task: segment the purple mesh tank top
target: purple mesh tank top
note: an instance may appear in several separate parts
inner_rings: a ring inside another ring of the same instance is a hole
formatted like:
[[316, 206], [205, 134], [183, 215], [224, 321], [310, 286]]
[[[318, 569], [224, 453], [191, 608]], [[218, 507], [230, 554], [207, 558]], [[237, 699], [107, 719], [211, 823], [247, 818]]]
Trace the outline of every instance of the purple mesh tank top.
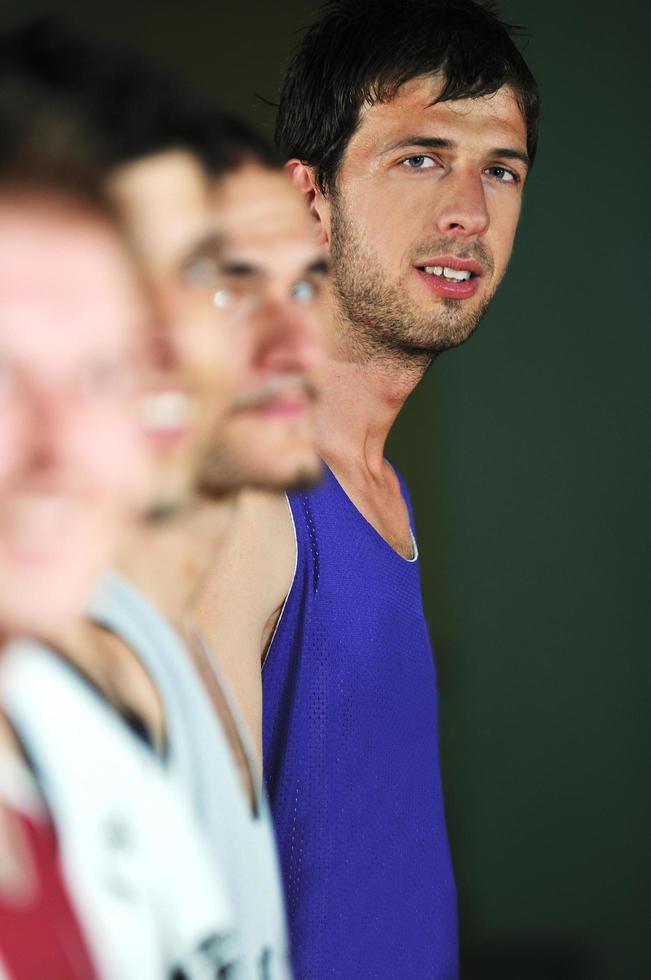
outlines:
[[[434, 662], [422, 606], [418, 560], [407, 561], [393, 551], [353, 505], [328, 468], [318, 489], [289, 496], [299, 549], [295, 578], [263, 669], [265, 776], [279, 843], [297, 980], [457, 980], [458, 970], [456, 894], [445, 825], [437, 737], [437, 689]], [[401, 486], [413, 521], [406, 489]]]

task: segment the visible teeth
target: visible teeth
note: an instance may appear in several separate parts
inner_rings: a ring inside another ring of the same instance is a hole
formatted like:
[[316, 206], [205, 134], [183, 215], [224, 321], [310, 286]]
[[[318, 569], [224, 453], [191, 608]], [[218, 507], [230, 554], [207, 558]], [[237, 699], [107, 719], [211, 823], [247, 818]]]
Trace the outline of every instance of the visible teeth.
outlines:
[[453, 279], [459, 281], [466, 280], [470, 278], [471, 274], [469, 270], [457, 270], [446, 267], [444, 267], [443, 272], [444, 277], [448, 279]]
[[190, 402], [183, 392], [168, 391], [147, 396], [141, 400], [141, 417], [145, 428], [153, 430], [172, 429], [185, 426], [188, 422], [190, 417]]
[[463, 281], [471, 278], [471, 272], [468, 270], [461, 270], [438, 266], [432, 266], [424, 268], [428, 274], [439, 276], [443, 276], [444, 278], [459, 281]]

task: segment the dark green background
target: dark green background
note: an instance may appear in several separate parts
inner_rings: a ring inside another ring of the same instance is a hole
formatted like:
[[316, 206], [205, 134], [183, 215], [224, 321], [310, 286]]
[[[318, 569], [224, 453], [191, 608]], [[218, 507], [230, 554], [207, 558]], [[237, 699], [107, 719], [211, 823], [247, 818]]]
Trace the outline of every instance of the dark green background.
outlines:
[[[508, 15], [528, 27], [527, 56], [543, 88], [545, 107], [539, 158], [526, 191], [525, 211], [509, 276], [473, 342], [441, 358], [407, 407], [392, 439], [391, 453], [408, 477], [417, 511], [427, 607], [440, 671], [442, 750], [450, 828], [458, 876], [465, 980], [646, 980], [651, 977], [648, 759], [650, 737], [648, 648], [649, 350], [648, 50], [651, 26], [647, 4], [549, 0], [510, 0]], [[54, 9], [107, 36], [125, 37], [182, 65], [234, 107], [270, 130], [273, 114], [255, 95], [273, 98], [298, 28], [310, 21], [313, 3], [158, 1], [103, 4], [21, 2], [0, 12], [3, 26], [28, 12]]]

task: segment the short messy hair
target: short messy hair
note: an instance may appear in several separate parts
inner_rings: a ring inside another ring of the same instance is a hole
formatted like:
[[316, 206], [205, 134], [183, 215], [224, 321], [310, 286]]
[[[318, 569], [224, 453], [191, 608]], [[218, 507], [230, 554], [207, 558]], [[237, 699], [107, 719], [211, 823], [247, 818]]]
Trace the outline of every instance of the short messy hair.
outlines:
[[528, 156], [532, 164], [536, 153], [541, 100], [538, 86], [513, 38], [522, 30], [502, 21], [493, 3], [476, 0], [324, 0], [318, 20], [308, 28], [288, 68], [281, 87], [275, 134], [277, 147], [283, 159], [296, 158], [314, 167], [320, 189], [325, 193], [333, 189], [344, 152], [357, 127], [363, 106], [390, 100], [405, 82], [422, 75], [442, 74], [445, 83], [438, 102], [491, 95], [504, 85], [511, 85], [526, 123]]

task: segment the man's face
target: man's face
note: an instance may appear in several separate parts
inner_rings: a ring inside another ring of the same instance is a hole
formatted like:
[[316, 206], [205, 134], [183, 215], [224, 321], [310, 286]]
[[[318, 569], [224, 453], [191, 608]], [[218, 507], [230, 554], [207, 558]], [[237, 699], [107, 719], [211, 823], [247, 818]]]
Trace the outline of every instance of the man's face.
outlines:
[[323, 356], [318, 299], [328, 269], [322, 248], [317, 245], [303, 201], [284, 174], [251, 164], [219, 181], [212, 199], [223, 245], [222, 263], [223, 279], [215, 297], [232, 332], [232, 341], [243, 352], [243, 363], [224, 425], [216, 433], [204, 466], [202, 485], [206, 492], [218, 493], [245, 485], [280, 488], [313, 482], [320, 474], [320, 463], [315, 453], [312, 415], [317, 370]]
[[509, 260], [521, 206], [522, 189], [527, 172], [526, 127], [511, 88], [504, 87], [492, 96], [439, 103], [434, 101], [441, 88], [440, 80], [428, 75], [408, 81], [391, 101], [366, 108], [344, 155], [333, 194], [317, 202], [331, 250], [335, 299], [346, 321], [353, 326], [349, 342], [362, 358], [375, 352], [435, 354], [465, 341], [479, 322], [505, 272]]
[[[237, 349], [228, 338], [213, 303], [214, 284], [212, 275], [216, 260], [216, 240], [210, 226], [207, 179], [203, 170], [193, 155], [183, 151], [169, 151], [147, 157], [119, 168], [112, 176], [108, 186], [122, 214], [152, 287], [159, 320], [158, 375], [145, 412], [146, 429], [154, 449], [156, 469], [156, 496], [151, 507], [153, 514], [174, 510], [191, 500], [199, 462], [223, 415]], [[211, 272], [207, 277], [200, 273], [203, 265]]]
[[36, 631], [60, 625], [81, 611], [93, 575], [108, 560], [120, 528], [144, 491], [144, 446], [135, 405], [145, 338], [143, 302], [125, 253], [114, 231], [102, 219], [41, 197], [11, 203], [0, 201], [0, 512], [0, 631]]

